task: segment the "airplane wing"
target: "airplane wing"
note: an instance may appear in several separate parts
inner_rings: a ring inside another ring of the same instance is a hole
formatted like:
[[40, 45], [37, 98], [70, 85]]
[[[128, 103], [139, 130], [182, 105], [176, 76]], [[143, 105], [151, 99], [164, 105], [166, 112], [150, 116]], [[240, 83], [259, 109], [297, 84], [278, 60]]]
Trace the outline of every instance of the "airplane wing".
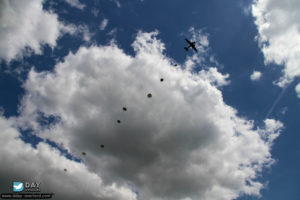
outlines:
[[187, 39], [185, 39], [188, 44], [191, 45], [193, 43]]
[[193, 51], [198, 52], [195, 46], [196, 45], [191, 45], [191, 47], [195, 50]]

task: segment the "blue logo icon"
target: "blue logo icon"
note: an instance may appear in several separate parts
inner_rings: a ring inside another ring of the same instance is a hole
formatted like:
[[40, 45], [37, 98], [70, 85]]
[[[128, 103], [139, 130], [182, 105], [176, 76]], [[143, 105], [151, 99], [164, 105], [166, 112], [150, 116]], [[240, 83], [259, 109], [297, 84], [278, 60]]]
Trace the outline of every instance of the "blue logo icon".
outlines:
[[21, 182], [13, 182], [13, 191], [15, 192], [19, 192], [23, 191], [24, 187], [23, 183]]

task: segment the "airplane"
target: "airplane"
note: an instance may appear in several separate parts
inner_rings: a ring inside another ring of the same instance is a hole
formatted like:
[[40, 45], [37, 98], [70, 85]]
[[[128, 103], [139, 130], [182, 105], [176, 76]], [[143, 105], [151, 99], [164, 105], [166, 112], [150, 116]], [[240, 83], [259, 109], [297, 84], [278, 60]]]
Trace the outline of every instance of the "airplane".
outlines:
[[187, 39], [185, 39], [186, 41], [189, 45], [188, 47], [184, 47], [184, 48], [187, 52], [189, 48], [192, 47], [195, 52], [197, 52], [197, 50], [195, 46], [195, 42], [192, 42]]

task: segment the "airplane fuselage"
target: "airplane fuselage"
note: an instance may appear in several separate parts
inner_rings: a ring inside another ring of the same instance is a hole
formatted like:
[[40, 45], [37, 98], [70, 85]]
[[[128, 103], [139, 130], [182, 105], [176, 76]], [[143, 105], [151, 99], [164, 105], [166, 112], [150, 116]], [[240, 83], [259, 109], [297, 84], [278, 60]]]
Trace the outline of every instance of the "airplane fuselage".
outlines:
[[197, 51], [197, 50], [195, 46], [195, 42], [192, 42], [187, 39], [185, 39], [186, 41], [189, 45], [190, 46], [184, 47], [184, 48], [187, 52], [189, 48], [192, 48], [196, 53]]

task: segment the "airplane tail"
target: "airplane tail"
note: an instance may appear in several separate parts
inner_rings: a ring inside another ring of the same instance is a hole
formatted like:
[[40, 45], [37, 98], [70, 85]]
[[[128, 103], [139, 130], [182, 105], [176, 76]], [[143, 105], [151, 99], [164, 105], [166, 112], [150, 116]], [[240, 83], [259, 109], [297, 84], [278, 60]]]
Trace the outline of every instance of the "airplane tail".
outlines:
[[188, 47], [184, 47], [185, 50], [188, 51]]

